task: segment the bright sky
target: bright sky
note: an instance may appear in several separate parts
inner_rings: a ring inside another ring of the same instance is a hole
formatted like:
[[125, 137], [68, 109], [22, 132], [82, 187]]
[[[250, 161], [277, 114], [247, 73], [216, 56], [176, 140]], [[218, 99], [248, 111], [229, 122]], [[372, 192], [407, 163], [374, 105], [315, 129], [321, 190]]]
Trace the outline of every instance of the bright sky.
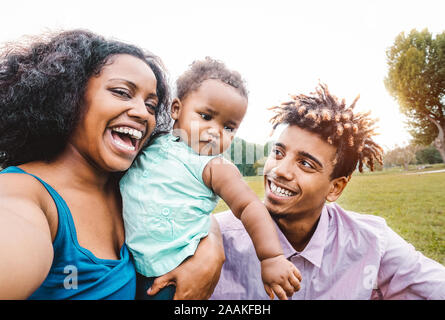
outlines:
[[268, 121], [272, 114], [267, 108], [287, 99], [290, 93], [308, 93], [313, 91], [319, 80], [327, 84], [332, 93], [350, 103], [360, 93], [360, 98], [356, 110], [372, 110], [372, 116], [380, 118], [377, 141], [386, 148], [405, 144], [410, 138], [398, 109], [398, 105], [389, 95], [384, 86], [383, 81], [387, 71], [385, 52], [400, 32], [426, 28], [433, 33], [445, 32], [445, 0], [424, 0], [420, 1], [402, 0], [301, 1], [228, 0], [223, 1], [203, 0], [174, 1], [170, 0], [78, 1], [34, 1], [16, 0], [3, 3], [0, 24], [0, 42], [13, 41], [25, 35], [34, 35], [47, 31], [76, 28], [84, 28], [103, 35], [135, 44], [153, 52], [161, 57], [169, 70], [172, 81], [194, 60], [210, 56], [225, 62], [228, 67], [239, 71], [246, 80], [250, 94], [248, 111], [237, 136], [250, 142], [265, 143], [271, 128]]

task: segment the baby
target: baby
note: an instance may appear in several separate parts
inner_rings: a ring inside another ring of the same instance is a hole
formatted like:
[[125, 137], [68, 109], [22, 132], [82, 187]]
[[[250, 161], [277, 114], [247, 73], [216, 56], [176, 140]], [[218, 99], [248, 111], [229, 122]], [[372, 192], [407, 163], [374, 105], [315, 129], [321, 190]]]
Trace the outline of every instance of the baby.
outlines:
[[[251, 238], [261, 265], [262, 278], [266, 292], [272, 299], [275, 294], [281, 298], [286, 298], [284, 292], [295, 292], [299, 287], [299, 271], [284, 257], [274, 224], [266, 208], [245, 182], [236, 166], [220, 155], [230, 147], [233, 138], [246, 112], [248, 102], [246, 89], [239, 73], [227, 69], [223, 63], [206, 57], [204, 61], [196, 61], [177, 81], [177, 97], [172, 101], [171, 114], [174, 121], [173, 132], [161, 135], [143, 150], [120, 182], [127, 245], [133, 255], [138, 276], [138, 288], [137, 298], [152, 299], [146, 292], [156, 278], [172, 270], [188, 257], [193, 255], [201, 238], [207, 235], [210, 224], [210, 216], [220, 197], [227, 203], [234, 215], [242, 221]], [[167, 286], [153, 299], [171, 299], [175, 291]]]

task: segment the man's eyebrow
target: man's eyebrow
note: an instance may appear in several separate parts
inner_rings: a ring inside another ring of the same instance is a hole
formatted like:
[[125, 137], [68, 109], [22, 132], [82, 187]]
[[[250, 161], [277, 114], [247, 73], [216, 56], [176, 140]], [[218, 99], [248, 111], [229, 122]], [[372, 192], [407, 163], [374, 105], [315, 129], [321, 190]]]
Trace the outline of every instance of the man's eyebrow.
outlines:
[[308, 158], [315, 162], [316, 163], [322, 168], [323, 168], [323, 166], [319, 160], [315, 157], [308, 153], [304, 151], [299, 151], [298, 154], [299, 156]]
[[282, 149], [286, 149], [286, 146], [283, 144], [279, 142], [275, 142], [275, 146], [281, 147]]

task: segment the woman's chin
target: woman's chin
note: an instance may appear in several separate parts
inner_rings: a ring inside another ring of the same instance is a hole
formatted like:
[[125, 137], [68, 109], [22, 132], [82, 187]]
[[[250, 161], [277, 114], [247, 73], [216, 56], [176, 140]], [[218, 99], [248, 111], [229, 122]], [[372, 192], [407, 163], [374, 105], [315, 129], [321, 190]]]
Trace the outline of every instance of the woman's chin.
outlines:
[[129, 168], [132, 164], [134, 160], [135, 159], [131, 159], [115, 156], [109, 156], [107, 157], [103, 157], [102, 160], [102, 164], [99, 166], [101, 167], [107, 172], [123, 172], [129, 169]]
[[120, 161], [116, 161], [110, 166], [111, 172], [123, 172], [129, 169], [133, 161], [125, 160], [126, 161], [122, 160]]

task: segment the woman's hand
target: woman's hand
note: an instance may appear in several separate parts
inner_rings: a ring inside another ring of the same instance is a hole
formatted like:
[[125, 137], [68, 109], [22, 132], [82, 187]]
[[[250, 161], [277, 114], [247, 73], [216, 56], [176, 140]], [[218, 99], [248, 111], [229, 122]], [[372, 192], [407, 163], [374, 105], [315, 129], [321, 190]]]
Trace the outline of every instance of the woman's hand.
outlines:
[[176, 286], [176, 291], [174, 296], [174, 300], [202, 300], [210, 298], [218, 282], [222, 266], [225, 259], [223, 244], [219, 226], [215, 219], [211, 217], [212, 221], [208, 236], [202, 239], [194, 255], [185, 260], [183, 263], [173, 270], [155, 280], [152, 286], [147, 292], [149, 295], [153, 295], [166, 286], [173, 284]]

